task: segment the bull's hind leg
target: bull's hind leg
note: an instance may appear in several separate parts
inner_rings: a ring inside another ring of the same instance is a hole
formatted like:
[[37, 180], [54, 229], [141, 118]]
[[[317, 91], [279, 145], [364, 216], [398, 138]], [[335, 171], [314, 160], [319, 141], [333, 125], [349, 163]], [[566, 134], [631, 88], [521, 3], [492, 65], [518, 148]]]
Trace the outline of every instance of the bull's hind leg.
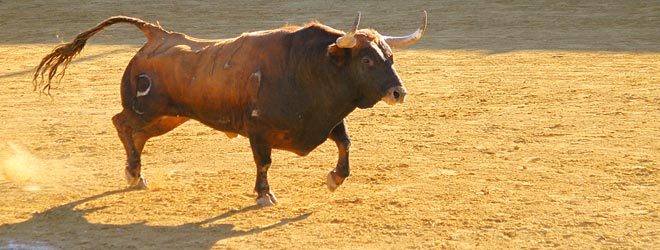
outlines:
[[125, 110], [113, 117], [113, 121], [126, 152], [127, 160], [125, 172], [129, 187], [146, 188], [146, 182], [141, 173], [141, 155], [146, 141], [150, 138], [164, 134], [170, 131], [189, 119], [186, 117], [177, 117], [163, 116], [155, 119], [149, 122], [143, 122], [131, 111]]
[[330, 132], [329, 138], [335, 142], [338, 148], [338, 152], [339, 158], [335, 169], [328, 174], [327, 181], [326, 183], [329, 190], [333, 191], [350, 175], [349, 159], [350, 137], [349, 139], [347, 128], [344, 121], [342, 121]]
[[144, 126], [144, 123], [140, 120], [132, 113], [125, 110], [120, 113], [116, 114], [112, 119], [114, 125], [125, 150], [127, 158], [125, 171], [126, 173], [126, 177], [131, 187], [139, 185], [146, 188], [146, 184], [141, 176], [140, 170], [141, 166], [140, 159], [140, 151], [138, 151], [133, 138], [134, 129]]

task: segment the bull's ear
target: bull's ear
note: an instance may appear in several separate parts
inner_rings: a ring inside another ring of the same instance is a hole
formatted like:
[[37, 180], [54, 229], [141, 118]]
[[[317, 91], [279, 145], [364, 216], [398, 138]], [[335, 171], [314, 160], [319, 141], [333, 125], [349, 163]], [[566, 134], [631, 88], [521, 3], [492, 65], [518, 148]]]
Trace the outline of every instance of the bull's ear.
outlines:
[[339, 66], [343, 66], [348, 58], [346, 50], [348, 50], [339, 47], [335, 44], [333, 44], [329, 46], [328, 47], [327, 55], [331, 58], [332, 62]]

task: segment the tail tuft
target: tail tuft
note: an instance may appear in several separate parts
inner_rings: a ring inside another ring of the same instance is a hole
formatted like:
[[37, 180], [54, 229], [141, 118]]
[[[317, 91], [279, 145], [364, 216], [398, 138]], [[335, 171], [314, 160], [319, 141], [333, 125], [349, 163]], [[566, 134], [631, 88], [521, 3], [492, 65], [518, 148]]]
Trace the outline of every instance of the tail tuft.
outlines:
[[[64, 76], [66, 70], [73, 58], [75, 56], [81, 52], [86, 43], [87, 39], [83, 39], [78, 36], [73, 42], [59, 45], [52, 50], [52, 52], [45, 56], [37, 67], [33, 76], [33, 83], [35, 92], [39, 87], [42, 92], [50, 95], [51, 83], [52, 79], [59, 75], [60, 79]], [[62, 66], [61, 71], [57, 72], [61, 65]]]

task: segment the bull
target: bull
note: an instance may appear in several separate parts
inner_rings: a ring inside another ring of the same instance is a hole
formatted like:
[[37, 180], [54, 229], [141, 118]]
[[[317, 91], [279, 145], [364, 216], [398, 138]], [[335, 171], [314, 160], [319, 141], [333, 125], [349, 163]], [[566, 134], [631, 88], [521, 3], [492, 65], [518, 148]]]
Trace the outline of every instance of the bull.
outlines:
[[391, 105], [403, 102], [407, 92], [393, 66], [393, 53], [391, 48], [407, 46], [419, 40], [426, 30], [427, 15], [424, 11], [421, 27], [408, 36], [396, 37], [382, 35], [372, 29], [359, 29], [360, 13], [356, 17], [350, 32], [346, 33], [317, 22], [309, 23], [303, 26], [287, 26], [276, 29], [245, 33], [235, 38], [215, 40], [197, 39], [184, 34], [165, 30], [159, 24], [155, 25], [136, 18], [121, 16], [110, 17], [92, 28], [79, 34], [69, 43], [60, 44], [41, 60], [33, 75], [34, 87], [49, 93], [52, 79], [59, 75], [61, 79], [72, 58], [81, 52], [88, 39], [108, 26], [118, 23], [128, 23], [137, 27], [148, 40], [129, 62], [122, 77], [120, 90], [123, 110], [111, 118], [126, 152], [125, 174], [130, 187], [147, 188], [147, 183], [142, 175], [141, 153], [148, 139], [165, 134], [192, 118], [233, 138], [239, 135], [248, 138], [257, 170], [255, 188], [257, 204], [274, 205], [277, 200], [268, 183], [267, 173], [271, 163], [272, 149], [284, 150], [305, 156], [329, 138], [336, 143], [339, 153], [337, 165], [327, 176], [327, 187], [333, 192], [349, 175], [349, 149], [351, 142], [344, 118], [357, 108], [370, 108], [381, 100]]

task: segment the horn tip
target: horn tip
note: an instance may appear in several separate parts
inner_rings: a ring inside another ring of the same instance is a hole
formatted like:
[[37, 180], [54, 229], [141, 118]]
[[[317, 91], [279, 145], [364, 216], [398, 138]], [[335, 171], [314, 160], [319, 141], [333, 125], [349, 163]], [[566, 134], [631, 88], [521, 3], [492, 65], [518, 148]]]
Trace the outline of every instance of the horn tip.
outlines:
[[357, 11], [357, 15], [352, 28], [352, 33], [355, 33], [357, 31], [361, 18], [361, 12], [359, 11]]
[[420, 27], [422, 35], [424, 33], [427, 27], [427, 11], [425, 10], [423, 10], [424, 15], [422, 17], [422, 27]]

